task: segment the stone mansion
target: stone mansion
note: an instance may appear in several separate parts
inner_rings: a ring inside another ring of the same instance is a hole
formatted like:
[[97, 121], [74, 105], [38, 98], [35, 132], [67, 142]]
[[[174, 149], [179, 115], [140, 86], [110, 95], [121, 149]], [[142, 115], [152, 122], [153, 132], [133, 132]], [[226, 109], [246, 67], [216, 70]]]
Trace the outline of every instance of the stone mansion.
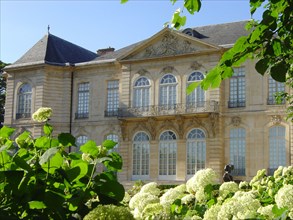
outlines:
[[187, 96], [186, 89], [189, 84], [203, 79], [208, 71], [217, 64], [223, 52], [231, 48], [238, 38], [247, 34], [245, 27], [246, 21], [241, 21], [186, 29], [179, 31], [165, 28], [149, 38], [115, 51], [114, 48], [101, 49], [94, 53], [49, 33], [41, 39], [17, 61], [5, 68], [7, 80], [7, 90], [4, 125], [16, 127], [19, 133], [25, 130], [30, 130], [35, 137], [41, 135], [43, 126], [31, 120], [31, 115], [40, 107], [52, 107], [53, 113], [50, 122], [55, 127], [55, 133], [68, 132], [75, 135], [78, 147], [88, 140], [93, 140], [99, 145], [104, 139], [111, 139], [117, 142], [116, 149], [123, 158], [123, 170], [118, 175], [120, 181], [125, 183], [138, 180], [155, 181], [162, 183], [178, 183], [186, 180], [202, 168], [213, 168], [221, 178], [225, 164], [234, 164], [233, 177], [239, 180], [250, 180], [259, 169], [267, 169], [268, 175], [279, 166], [292, 165], [293, 157], [292, 123], [285, 120], [286, 112], [286, 103], [275, 103], [274, 93], [289, 89], [283, 84], [275, 81], [267, 75], [262, 76], [255, 71], [255, 60], [248, 60], [245, 64], [234, 69], [234, 74], [230, 79], [223, 81], [220, 87], [204, 91], [199, 87]]

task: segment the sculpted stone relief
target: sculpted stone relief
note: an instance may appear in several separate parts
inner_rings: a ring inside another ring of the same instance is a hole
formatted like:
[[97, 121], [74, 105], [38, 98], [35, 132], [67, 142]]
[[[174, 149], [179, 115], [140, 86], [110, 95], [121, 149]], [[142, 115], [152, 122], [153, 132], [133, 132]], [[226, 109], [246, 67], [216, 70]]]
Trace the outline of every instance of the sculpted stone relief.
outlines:
[[160, 41], [154, 44], [149, 46], [142, 52], [132, 56], [129, 57], [132, 58], [136, 59], [147, 58], [156, 57], [171, 56], [190, 53], [191, 53], [199, 50], [200, 48], [194, 45], [189, 41], [180, 39], [174, 35], [170, 33], [166, 33]]

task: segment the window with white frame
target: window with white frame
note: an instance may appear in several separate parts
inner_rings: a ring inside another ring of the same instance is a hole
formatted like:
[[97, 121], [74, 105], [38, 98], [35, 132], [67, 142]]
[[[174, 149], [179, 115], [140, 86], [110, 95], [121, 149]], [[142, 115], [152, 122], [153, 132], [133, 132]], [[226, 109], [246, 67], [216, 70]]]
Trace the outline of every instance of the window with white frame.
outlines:
[[30, 84], [26, 83], [22, 85], [19, 87], [17, 95], [18, 101], [17, 106], [16, 119], [25, 118], [30, 118], [31, 116], [32, 95], [32, 88]]
[[244, 67], [240, 67], [238, 68], [234, 68], [234, 73], [232, 77], [230, 79], [230, 90], [228, 106], [229, 108], [244, 107], [245, 107], [246, 103], [246, 94], [245, 90], [246, 90], [245, 71]]
[[244, 128], [233, 128], [231, 129], [230, 130], [230, 164], [234, 164], [234, 169], [232, 172], [233, 175], [240, 176], [245, 176], [245, 170], [246, 162], [245, 164], [246, 144], [246, 132]]
[[177, 85], [177, 81], [175, 77], [171, 74], [167, 74], [163, 76], [160, 82], [160, 88], [159, 105], [164, 109], [172, 109], [176, 108], [176, 103]]
[[105, 116], [111, 117], [112, 116], [116, 116], [118, 115], [119, 101], [119, 80], [112, 80], [107, 82], [107, 109], [105, 113]]
[[74, 150], [72, 151], [76, 152], [80, 152], [80, 146], [81, 146], [87, 142], [88, 141], [88, 137], [84, 135], [80, 135], [82, 136], [78, 136], [76, 140], [76, 143], [77, 147], [72, 149]]
[[274, 171], [280, 166], [286, 166], [286, 147], [285, 130], [286, 130], [284, 126], [274, 126], [269, 129], [269, 174], [273, 174]]
[[159, 148], [159, 175], [161, 179], [174, 179], [176, 176], [176, 170], [177, 150], [177, 145], [176, 138], [177, 140], [175, 133], [171, 131], [165, 131], [160, 135]]
[[284, 92], [285, 90], [285, 84], [274, 80], [271, 76], [269, 76], [268, 89], [268, 105], [283, 104], [284, 104], [284, 100], [281, 101], [281, 103], [277, 103], [276, 100], [275, 95], [280, 92]]
[[205, 168], [206, 158], [206, 147], [205, 132], [200, 129], [193, 129], [188, 133], [187, 138], [187, 144], [186, 153], [187, 157], [186, 164], [187, 177], [190, 177], [194, 175], [197, 171]]
[[111, 149], [111, 151], [113, 151], [118, 152], [119, 143], [118, 145], [119, 141], [118, 143], [119, 140], [118, 135], [114, 134], [109, 134], [106, 136], [106, 140], [111, 140], [117, 143], [114, 147], [114, 148]]
[[77, 109], [76, 118], [88, 118], [89, 116], [89, 83], [87, 82], [83, 83], [78, 84], [78, 104]]
[[150, 149], [149, 136], [144, 132], [139, 132], [134, 136], [133, 141], [133, 151], [132, 155], [133, 159], [132, 162], [133, 166], [132, 171], [132, 177], [134, 180], [141, 179], [147, 179], [149, 176], [149, 161]]
[[[203, 89], [199, 86], [198, 86], [193, 92], [188, 95], [187, 96], [187, 106], [201, 107], [204, 106], [205, 98], [205, 93]], [[189, 77], [188, 78], [187, 82], [187, 86], [194, 82], [198, 82], [204, 79], [204, 75], [200, 72], [196, 71], [196, 72], [191, 73]]]
[[133, 100], [133, 107], [135, 108], [139, 108], [145, 111], [147, 111], [149, 108], [150, 96], [150, 83], [148, 78], [144, 77], [139, 77], [141, 78], [137, 79], [134, 85], [133, 91], [134, 95]]

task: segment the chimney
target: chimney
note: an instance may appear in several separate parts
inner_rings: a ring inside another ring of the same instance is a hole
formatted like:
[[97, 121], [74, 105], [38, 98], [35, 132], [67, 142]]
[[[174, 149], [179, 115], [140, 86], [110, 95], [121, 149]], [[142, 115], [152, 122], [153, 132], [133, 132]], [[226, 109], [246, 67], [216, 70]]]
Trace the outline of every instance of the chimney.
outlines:
[[114, 52], [115, 50], [115, 48], [109, 47], [108, 48], [100, 49], [97, 50], [97, 55], [100, 56], [110, 53]]

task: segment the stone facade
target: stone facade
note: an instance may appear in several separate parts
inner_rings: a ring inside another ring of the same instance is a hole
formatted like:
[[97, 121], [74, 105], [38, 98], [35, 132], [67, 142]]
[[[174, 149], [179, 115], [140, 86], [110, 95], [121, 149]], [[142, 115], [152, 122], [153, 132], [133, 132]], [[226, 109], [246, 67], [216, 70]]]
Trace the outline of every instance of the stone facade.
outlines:
[[[31, 112], [35, 111], [40, 107], [52, 107], [53, 115], [50, 122], [55, 127], [55, 134], [62, 132], [71, 132], [75, 137], [85, 136], [99, 144], [110, 134], [117, 134], [119, 146], [118, 150], [123, 158], [123, 169], [119, 176], [120, 181], [125, 183], [141, 179], [148, 181], [156, 181], [169, 184], [182, 182], [189, 178], [187, 160], [190, 156], [188, 134], [194, 129], [198, 129], [205, 134], [200, 143], [204, 143], [204, 167], [212, 168], [222, 177], [224, 165], [233, 162], [244, 164], [244, 172], [240, 175], [234, 175], [234, 179], [247, 180], [252, 178], [259, 169], [269, 169], [272, 162], [270, 147], [272, 142], [270, 128], [277, 126], [285, 129], [285, 134], [281, 142], [285, 148], [285, 165], [292, 165], [292, 123], [285, 120], [286, 112], [286, 104], [277, 105], [267, 102], [269, 94], [269, 76], [260, 76], [254, 68], [255, 61], [249, 60], [241, 67], [245, 74], [244, 93], [244, 102], [239, 106], [230, 105], [232, 85], [231, 79], [223, 81], [220, 88], [204, 91], [203, 96], [204, 100], [197, 103], [189, 103], [186, 92], [189, 76], [194, 72], [207, 73], [212, 67], [216, 65], [226, 47], [208, 43], [180, 32], [164, 29], [152, 37], [133, 47], [116, 57], [97, 59], [72, 65], [57, 66], [44, 63], [33, 65], [11, 65], [6, 68], [7, 80], [7, 91], [5, 124], [18, 128], [18, 132], [29, 129], [36, 137], [42, 133], [41, 125], [35, 123], [28, 117], [16, 117], [19, 103], [18, 96], [19, 87], [25, 83], [29, 83], [32, 89], [31, 96]], [[175, 102], [171, 107], [162, 105], [161, 88], [162, 78], [167, 75], [175, 76], [176, 81], [174, 85], [175, 93], [171, 93], [167, 91], [167, 95], [176, 94]], [[135, 83], [142, 77], [148, 78], [148, 106], [135, 104]], [[77, 117], [79, 106], [79, 87], [80, 83], [89, 83], [89, 93], [88, 111], [86, 117]], [[113, 80], [119, 82], [118, 95], [119, 109], [111, 114], [107, 111], [109, 106], [109, 90], [106, 86]], [[175, 148], [175, 153], [167, 153], [167, 162], [162, 162], [164, 155], [161, 135], [166, 131], [170, 131], [175, 134], [176, 139], [165, 143]], [[139, 154], [135, 150], [135, 135], [143, 131], [148, 137], [148, 153], [143, 152]], [[232, 141], [231, 130], [241, 128], [245, 133], [244, 137], [238, 137], [236, 145], [240, 144], [244, 150], [244, 155], [230, 150]], [[173, 173], [165, 175], [164, 171], [169, 171], [174, 164]], [[199, 161], [198, 156], [190, 163], [194, 165]], [[242, 159], [236, 158], [231, 159], [231, 155], [241, 156]], [[140, 175], [134, 174], [142, 170], [146, 172]], [[139, 161], [148, 159], [144, 164]], [[141, 159], [134, 158], [138, 155]]]

